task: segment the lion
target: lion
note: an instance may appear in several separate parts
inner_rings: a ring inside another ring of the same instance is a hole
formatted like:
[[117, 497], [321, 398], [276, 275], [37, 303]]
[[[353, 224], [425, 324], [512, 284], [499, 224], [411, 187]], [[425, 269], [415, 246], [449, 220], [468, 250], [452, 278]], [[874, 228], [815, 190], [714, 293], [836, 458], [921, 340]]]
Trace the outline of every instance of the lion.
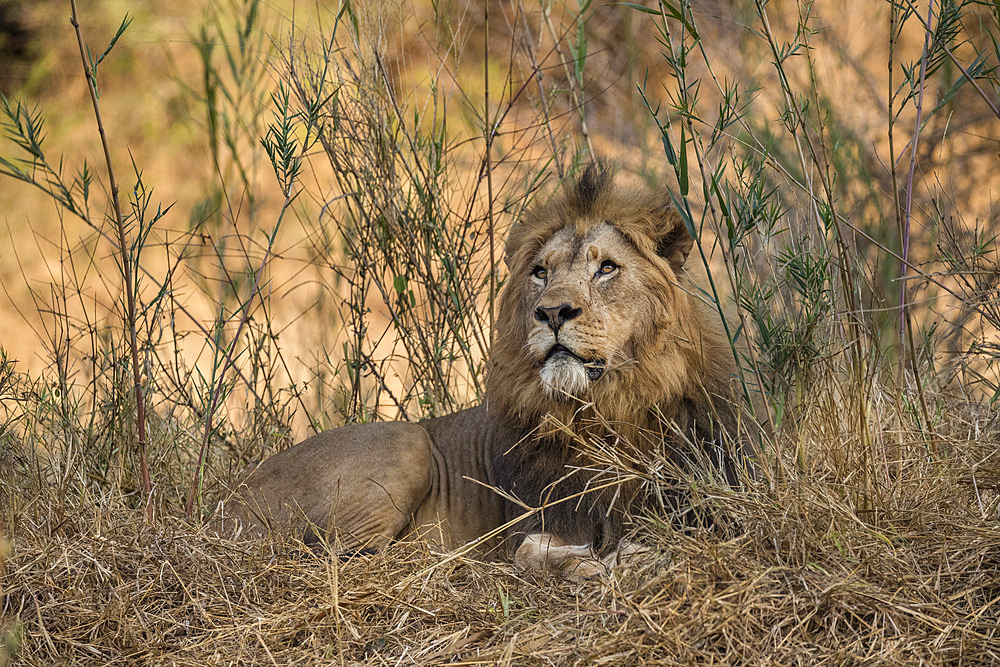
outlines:
[[731, 483], [745, 454], [735, 435], [741, 405], [733, 389], [735, 357], [717, 316], [701, 302], [684, 266], [694, 241], [666, 192], [620, 186], [607, 163], [598, 161], [540, 205], [534, 205], [510, 231], [504, 253], [510, 276], [500, 296], [495, 339], [487, 369], [484, 404], [427, 421], [350, 425], [321, 433], [267, 459], [245, 479], [229, 512], [240, 528], [259, 534], [266, 528], [302, 523], [306, 541], [325, 540], [345, 551], [381, 548], [395, 540], [419, 537], [449, 549], [476, 542], [485, 551], [505, 546], [517, 567], [576, 579], [603, 572], [620, 554], [630, 515], [649, 498], [637, 476], [616, 479], [593, 457], [593, 446], [630, 451], [633, 459], [659, 451], [682, 464], [708, 459]]

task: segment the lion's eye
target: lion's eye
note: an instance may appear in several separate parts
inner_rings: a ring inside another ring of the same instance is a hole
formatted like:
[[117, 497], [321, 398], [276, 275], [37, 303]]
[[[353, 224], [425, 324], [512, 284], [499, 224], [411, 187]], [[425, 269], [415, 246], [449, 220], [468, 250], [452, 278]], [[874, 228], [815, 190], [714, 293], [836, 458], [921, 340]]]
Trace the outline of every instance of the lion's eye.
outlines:
[[541, 280], [545, 280], [547, 277], [547, 271], [544, 267], [540, 266], [535, 266], [532, 270], [531, 275], [535, 278]]
[[601, 264], [598, 270], [597, 275], [608, 275], [612, 273], [619, 268], [617, 264], [610, 260], [604, 260]]

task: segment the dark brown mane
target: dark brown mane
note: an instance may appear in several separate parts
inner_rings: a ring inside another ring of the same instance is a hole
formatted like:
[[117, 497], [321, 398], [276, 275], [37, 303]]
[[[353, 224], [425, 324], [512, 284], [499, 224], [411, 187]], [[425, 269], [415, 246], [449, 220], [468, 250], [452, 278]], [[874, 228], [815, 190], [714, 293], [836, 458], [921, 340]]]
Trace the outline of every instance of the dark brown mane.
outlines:
[[609, 193], [614, 179], [614, 171], [610, 164], [603, 158], [590, 163], [574, 186], [566, 189], [567, 206], [575, 211], [578, 215], [587, 216], [591, 214], [598, 201]]

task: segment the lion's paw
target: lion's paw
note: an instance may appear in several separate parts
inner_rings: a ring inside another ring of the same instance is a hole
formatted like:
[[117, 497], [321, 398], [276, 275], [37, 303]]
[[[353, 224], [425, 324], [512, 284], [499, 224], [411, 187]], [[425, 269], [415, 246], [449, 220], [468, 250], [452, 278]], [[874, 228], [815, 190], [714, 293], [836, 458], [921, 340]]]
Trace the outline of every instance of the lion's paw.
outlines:
[[571, 581], [581, 581], [597, 577], [606, 577], [619, 567], [627, 567], [634, 557], [648, 551], [647, 547], [631, 542], [623, 541], [615, 551], [603, 558], [597, 556], [590, 545], [578, 545], [566, 544], [561, 538], [549, 533], [535, 533], [527, 535], [514, 556], [514, 566], [521, 570], [534, 573], [547, 572]]

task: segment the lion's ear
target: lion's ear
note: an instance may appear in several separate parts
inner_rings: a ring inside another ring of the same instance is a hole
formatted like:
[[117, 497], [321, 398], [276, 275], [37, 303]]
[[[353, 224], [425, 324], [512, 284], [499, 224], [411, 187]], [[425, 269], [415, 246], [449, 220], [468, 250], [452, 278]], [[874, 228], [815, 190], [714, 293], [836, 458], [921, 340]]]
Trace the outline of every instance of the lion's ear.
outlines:
[[503, 261], [508, 269], [512, 269], [516, 261], [516, 256], [521, 248], [525, 247], [525, 241], [528, 230], [523, 220], [513, 225], [509, 231], [506, 242], [504, 246]]
[[664, 214], [663, 234], [658, 238], [656, 250], [657, 254], [667, 259], [675, 273], [682, 273], [684, 265], [693, 246], [694, 240], [683, 221], [679, 213], [671, 207]]

